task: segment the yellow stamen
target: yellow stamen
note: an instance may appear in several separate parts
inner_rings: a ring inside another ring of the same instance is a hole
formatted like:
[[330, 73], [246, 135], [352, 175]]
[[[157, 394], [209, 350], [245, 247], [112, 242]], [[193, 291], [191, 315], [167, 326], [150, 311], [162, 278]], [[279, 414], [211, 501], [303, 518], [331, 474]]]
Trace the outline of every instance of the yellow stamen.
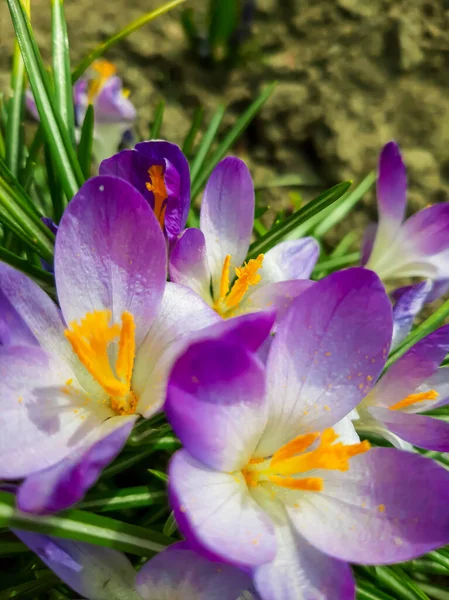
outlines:
[[154, 196], [154, 212], [162, 229], [164, 227], [164, 223], [167, 201], [167, 192], [165, 184], [163, 167], [159, 165], [153, 165], [148, 170], [148, 174], [150, 175], [151, 181], [146, 183], [147, 190], [153, 192]]
[[[102, 310], [87, 314], [79, 323], [75, 321], [69, 324], [69, 328], [65, 330], [65, 335], [80, 360], [92, 376], [111, 397], [111, 407], [119, 414], [133, 414], [136, 408], [137, 400], [130, 388], [135, 355], [135, 325], [133, 315], [125, 311], [122, 315], [122, 324], [115, 323], [111, 324], [111, 310]], [[118, 353], [114, 371], [111, 366], [108, 351], [109, 345], [118, 340]]]
[[219, 297], [214, 304], [214, 309], [221, 315], [225, 317], [230, 316], [230, 311], [236, 308], [242, 300], [250, 286], [258, 284], [261, 279], [261, 275], [257, 271], [262, 267], [264, 255], [260, 253], [257, 258], [250, 260], [240, 268], [235, 268], [236, 279], [230, 291], [229, 292], [230, 283], [229, 270], [230, 268], [231, 256], [227, 255], [224, 261], [220, 283]]
[[[327, 429], [320, 433], [310, 433], [299, 436], [283, 446], [274, 454], [269, 462], [262, 460], [264, 464], [260, 465], [260, 459], [253, 460], [244, 468], [242, 472], [248, 486], [253, 487], [264, 481], [268, 481], [278, 486], [295, 490], [321, 491], [324, 485], [322, 477], [310, 477], [298, 478], [299, 474], [321, 469], [345, 471], [349, 470], [349, 460], [353, 457], [369, 450], [370, 446], [369, 442], [365, 441], [354, 444], [346, 445], [340, 442], [334, 443], [338, 437], [333, 429]], [[304, 452], [319, 438], [321, 443], [313, 450]]]
[[414, 405], [416, 403], [424, 401], [435, 400], [439, 395], [437, 391], [432, 389], [425, 392], [411, 394], [402, 400], [393, 405], [388, 408], [391, 410], [400, 410], [407, 407]]
[[220, 296], [219, 301], [224, 301], [227, 294], [228, 294], [230, 285], [229, 272], [230, 267], [231, 255], [227, 255], [225, 258], [222, 270], [221, 278], [220, 283]]
[[89, 82], [88, 93], [88, 100], [89, 104], [92, 104], [98, 94], [108, 79], [116, 74], [116, 66], [112, 63], [103, 59], [98, 59], [91, 66], [91, 70], [95, 72], [94, 78]]

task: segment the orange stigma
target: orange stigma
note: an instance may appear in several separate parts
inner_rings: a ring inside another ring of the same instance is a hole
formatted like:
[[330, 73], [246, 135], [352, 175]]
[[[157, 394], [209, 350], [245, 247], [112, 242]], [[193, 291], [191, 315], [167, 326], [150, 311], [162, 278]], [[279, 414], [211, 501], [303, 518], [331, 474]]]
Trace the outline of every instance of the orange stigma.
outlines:
[[146, 183], [147, 190], [153, 192], [154, 196], [154, 212], [162, 229], [164, 226], [165, 214], [167, 202], [167, 192], [164, 179], [164, 170], [162, 166], [158, 165], [153, 165], [148, 169], [148, 173], [150, 176], [151, 181]]
[[388, 408], [391, 410], [400, 410], [408, 407], [413, 405], [418, 402], [434, 400], [439, 396], [438, 392], [432, 389], [425, 392], [411, 394], [402, 400], [393, 405]]
[[[280, 448], [270, 459], [253, 459], [242, 472], [249, 487], [253, 487], [265, 481], [270, 482], [278, 486], [294, 490], [321, 491], [324, 485], [322, 477], [296, 477], [300, 474], [322, 469], [345, 471], [349, 470], [349, 459], [370, 449], [370, 445], [368, 441], [347, 445], [340, 442], [334, 443], [338, 437], [333, 429], [327, 429], [320, 433], [311, 433], [300, 435]], [[319, 444], [314, 450], [308, 450], [317, 439], [320, 439]]]
[[94, 73], [94, 77], [89, 81], [88, 92], [88, 101], [91, 105], [100, 91], [109, 78], [116, 74], [116, 66], [112, 63], [103, 59], [98, 59], [91, 65], [91, 69]]
[[264, 256], [263, 254], [259, 254], [256, 259], [251, 259], [240, 268], [235, 268], [236, 279], [231, 289], [229, 291], [230, 285], [229, 269], [230, 269], [231, 256], [227, 255], [224, 261], [220, 283], [220, 295], [213, 308], [222, 316], [231, 316], [231, 314], [225, 314], [229, 311], [236, 308], [242, 300], [250, 286], [258, 284], [261, 280], [261, 276], [258, 272], [262, 267]]
[[[110, 406], [117, 414], [124, 415], [134, 414], [137, 406], [137, 399], [131, 388], [131, 379], [133, 370], [135, 354], [135, 325], [133, 315], [128, 312], [123, 312], [121, 325], [117, 323], [111, 324], [111, 310], [102, 310], [86, 314], [80, 322], [75, 321], [69, 324], [69, 328], [64, 332], [74, 351], [82, 363], [97, 382], [110, 397]], [[108, 352], [110, 345], [114, 342], [118, 342], [118, 348], [115, 369], [112, 368]]]

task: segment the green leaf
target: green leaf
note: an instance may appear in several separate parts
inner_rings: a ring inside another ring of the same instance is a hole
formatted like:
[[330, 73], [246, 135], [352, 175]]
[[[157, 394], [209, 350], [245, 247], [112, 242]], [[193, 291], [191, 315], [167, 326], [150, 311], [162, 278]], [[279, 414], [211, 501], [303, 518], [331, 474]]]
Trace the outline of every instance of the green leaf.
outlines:
[[0, 247], [0, 260], [5, 263], [28, 275], [42, 287], [51, 291], [54, 287], [54, 279], [52, 274], [29, 263], [30, 262], [20, 257], [4, 248]]
[[155, 476], [156, 478], [165, 483], [169, 483], [168, 482], [169, 479], [167, 474], [162, 472], [158, 470], [152, 469], [148, 469], [148, 472]]
[[[12, 96], [9, 101], [7, 107], [8, 112], [5, 145], [5, 157], [6, 163], [13, 174], [17, 177], [19, 170], [22, 156], [23, 142], [23, 126], [22, 124], [24, 111], [25, 83], [25, 67], [22, 58], [17, 40], [14, 46], [13, 62], [11, 74], [11, 84]], [[29, 13], [30, 7], [29, 0], [23, 2], [25, 10]]]
[[377, 581], [389, 591], [394, 594], [394, 597], [398, 600], [429, 600], [428, 596], [419, 588], [417, 586], [399, 566], [374, 567]]
[[125, 552], [142, 556], [146, 556], [152, 552], [159, 552], [175, 541], [165, 535], [143, 528], [99, 515], [78, 510], [68, 511], [49, 516], [37, 516], [21, 512], [15, 508], [15, 495], [0, 491], [0, 526], [28, 531], [32, 531], [43, 534], [112, 548]]
[[155, 110], [154, 119], [150, 131], [150, 139], [156, 139], [159, 137], [159, 133], [162, 125], [165, 106], [165, 101], [161, 100]]
[[196, 108], [193, 116], [191, 125], [187, 133], [182, 146], [182, 150], [184, 154], [188, 157], [191, 155], [196, 136], [203, 120], [204, 110], [202, 106]]
[[449, 570], [449, 552], [441, 549], [441, 550], [432, 551], [426, 555], [426, 559], [427, 558], [431, 559], [445, 567], [445, 568]]
[[60, 580], [54, 573], [48, 572], [48, 573], [38, 579], [37, 579], [11, 587], [0, 592], [0, 600], [35, 600], [40, 597], [40, 595], [54, 587]]
[[90, 103], [85, 114], [82, 127], [80, 140], [77, 153], [79, 162], [84, 175], [86, 179], [90, 177], [93, 141], [94, 129], [94, 107]]
[[94, 61], [105, 53], [108, 49], [127, 37], [132, 33], [151, 21], [185, 2], [185, 0], [173, 0], [140, 17], [115, 34], [91, 51], [76, 67], [72, 74], [72, 83], [78, 80]]
[[57, 173], [55, 171], [54, 163], [50, 152], [47, 145], [44, 148], [45, 166], [46, 170], [48, 187], [52, 201], [53, 213], [53, 218], [56, 223], [59, 223], [65, 208], [65, 202], [63, 193]]
[[214, 168], [225, 155], [233, 144], [237, 140], [271, 95], [274, 89], [276, 84], [274, 83], [264, 89], [258, 97], [238, 119], [223, 140], [217, 147], [210, 158], [206, 162], [196, 180], [192, 186], [192, 199], [197, 196]]
[[417, 582], [416, 585], [425, 593], [429, 595], [425, 597], [431, 597], [435, 600], [449, 600], [449, 592], [446, 585], [445, 587], [438, 586], [434, 584], [430, 584], [422, 582]]
[[136, 486], [138, 487], [127, 488], [89, 496], [77, 506], [80, 509], [96, 512], [104, 512], [155, 505], [167, 502], [167, 496], [165, 491], [157, 491], [153, 490], [147, 486]]
[[64, 13], [64, 0], [51, 0], [52, 4], [52, 54], [55, 94], [55, 104], [63, 123], [66, 128], [73, 146], [75, 147], [75, 126], [73, 96], [70, 65], [70, 57], [69, 44], [66, 21]]
[[219, 127], [225, 113], [225, 108], [223, 105], [219, 105], [215, 112], [207, 129], [202, 138], [196, 153], [195, 157], [192, 162], [190, 171], [191, 175], [192, 189], [192, 197], [195, 197], [194, 188], [201, 169], [206, 158], [208, 152], [216, 136]]
[[219, 60], [223, 58], [230, 39], [237, 26], [238, 9], [236, 0], [210, 0], [209, 17], [210, 19], [208, 37], [209, 46], [214, 59]]
[[65, 194], [70, 199], [75, 195], [83, 181], [83, 176], [72, 144], [67, 130], [62, 121], [55, 105], [49, 79], [44, 67], [29, 20], [24, 9], [19, 0], [7, 0], [8, 5], [16, 34], [18, 40], [32, 90], [41, 122], [45, 133], [46, 141], [52, 154]]
[[357, 580], [357, 587], [356, 585], [357, 597], [356, 595], [357, 600], [397, 600], [396, 598], [391, 596], [379, 590], [378, 587], [369, 582]]
[[281, 175], [267, 181], [255, 185], [256, 192], [257, 191], [276, 188], [289, 187], [313, 187], [318, 186], [322, 187], [322, 182], [316, 178], [312, 178], [309, 176], [305, 177], [300, 175], [290, 173], [288, 174]]
[[255, 258], [259, 254], [267, 251], [279, 242], [288, 234], [315, 215], [319, 213], [339, 199], [347, 190], [350, 186], [352, 182], [342, 182], [326, 191], [291, 215], [278, 225], [274, 227], [265, 235], [251, 245], [247, 259]]
[[171, 536], [174, 534], [177, 529], [177, 525], [176, 520], [174, 514], [174, 512], [172, 511], [166, 521], [163, 528], [163, 534], [167, 536]]
[[327, 260], [318, 263], [314, 271], [316, 273], [327, 272], [357, 264], [360, 259], [360, 252], [355, 252], [342, 256], [333, 257]]

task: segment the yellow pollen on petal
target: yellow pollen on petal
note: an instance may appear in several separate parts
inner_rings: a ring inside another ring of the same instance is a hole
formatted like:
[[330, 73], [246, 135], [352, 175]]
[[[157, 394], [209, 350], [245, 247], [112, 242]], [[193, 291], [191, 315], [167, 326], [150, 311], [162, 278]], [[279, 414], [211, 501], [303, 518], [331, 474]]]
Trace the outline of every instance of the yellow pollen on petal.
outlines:
[[154, 212], [162, 229], [164, 226], [165, 214], [167, 202], [166, 201], [168, 196], [165, 184], [163, 167], [159, 165], [153, 165], [148, 169], [148, 173], [150, 176], [151, 181], [146, 183], [146, 187], [148, 191], [153, 192], [154, 196]]
[[233, 284], [230, 290], [230, 278], [229, 274], [231, 257], [230, 254], [226, 256], [224, 262], [221, 276], [219, 298], [214, 304], [214, 309], [222, 316], [227, 317], [226, 313], [231, 310], [237, 308], [250, 287], [258, 284], [261, 280], [261, 276], [258, 271], [263, 265], [264, 254], [259, 254], [256, 259], [251, 259], [246, 263], [240, 267], [235, 268], [236, 279]]
[[[107, 310], [88, 312], [80, 322], [75, 321], [69, 324], [69, 328], [64, 332], [75, 353], [91, 375], [110, 397], [110, 406], [118, 414], [134, 414], [137, 404], [137, 399], [131, 388], [131, 378], [134, 364], [135, 352], [135, 325], [133, 315], [127, 311], [122, 314], [122, 324], [111, 323], [111, 311]], [[118, 342], [118, 350], [116, 364], [112, 367], [108, 351], [109, 347], [112, 342]]]
[[88, 103], [92, 104], [95, 99], [108, 79], [116, 74], [116, 66], [112, 63], [103, 59], [98, 59], [91, 65], [91, 69], [94, 73], [94, 77], [89, 81], [88, 92]]
[[439, 396], [438, 392], [432, 389], [425, 392], [411, 394], [402, 400], [393, 405], [388, 408], [391, 410], [400, 410], [408, 407], [413, 405], [418, 402], [434, 400]]
[[[254, 487], [263, 482], [270, 482], [275, 485], [293, 490], [321, 491], [324, 485], [322, 477], [298, 477], [298, 475], [321, 469], [344, 471], [349, 470], [351, 458], [369, 450], [370, 446], [368, 441], [346, 445], [341, 442], [335, 443], [338, 437], [333, 429], [327, 429], [320, 433], [310, 433], [298, 436], [277, 450], [270, 459], [252, 459], [242, 471], [245, 481], [249, 487]], [[312, 450], [308, 449], [319, 439], [319, 445]]]

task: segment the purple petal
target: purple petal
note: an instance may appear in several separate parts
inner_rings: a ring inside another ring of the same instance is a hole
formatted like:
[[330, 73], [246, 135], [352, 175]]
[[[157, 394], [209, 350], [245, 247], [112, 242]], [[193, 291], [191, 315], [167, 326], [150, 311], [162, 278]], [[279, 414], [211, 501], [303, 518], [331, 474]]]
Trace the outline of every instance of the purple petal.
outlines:
[[165, 167], [164, 179], [166, 188], [168, 195], [166, 212], [165, 213], [165, 228], [167, 235], [170, 240], [174, 240], [185, 227], [190, 206], [190, 174], [189, 165], [186, 158], [179, 147], [175, 144], [169, 142], [158, 140], [154, 140], [147, 142], [143, 142], [136, 145], [135, 149], [149, 160], [149, 166], [160, 164]]
[[222, 322], [217, 314], [200, 298], [188, 288], [172, 283], [167, 283], [160, 309], [145, 339], [136, 355], [132, 382], [132, 386], [139, 398], [137, 412], [147, 418], [162, 408], [165, 400], [167, 382], [170, 370], [179, 355], [196, 335], [212, 324]]
[[410, 331], [416, 316], [421, 310], [428, 299], [429, 292], [432, 288], [432, 282], [428, 280], [408, 287], [401, 290], [396, 290], [393, 296], [396, 300], [393, 310], [393, 337], [391, 350], [395, 349], [403, 341]]
[[227, 255], [232, 255], [231, 265], [238, 268], [246, 257], [251, 238], [254, 219], [254, 207], [255, 199], [253, 182], [248, 169], [243, 161], [234, 157], [227, 157], [216, 166], [210, 177], [204, 192], [201, 210], [201, 229], [205, 236], [209, 266], [212, 277], [214, 300], [218, 297], [221, 277], [224, 261]]
[[328, 556], [324, 553], [317, 550], [293, 529], [290, 523], [276, 526], [277, 553], [274, 561], [258, 567], [254, 570], [254, 578], [255, 584], [263, 600], [292, 600], [309, 599], [355, 600], [355, 587], [353, 577], [349, 565]]
[[380, 155], [379, 159], [377, 185], [377, 199], [380, 219], [387, 220], [392, 230], [399, 228], [404, 218], [406, 203], [407, 181], [406, 170], [398, 145], [392, 141], [385, 145]]
[[267, 369], [267, 391], [270, 416], [268, 425], [258, 450], [260, 456], [269, 456], [282, 445], [296, 437], [299, 431], [319, 431], [332, 426], [358, 405], [382, 371], [391, 341], [392, 319], [390, 302], [381, 282], [374, 273], [363, 268], [353, 268], [333, 274], [318, 282], [295, 299], [285, 318], [281, 322], [271, 348]]
[[349, 470], [345, 472], [327, 471], [324, 476], [324, 488], [322, 492], [312, 492], [308, 494], [308, 501], [299, 503], [298, 508], [287, 508], [297, 530], [312, 544], [320, 550], [342, 560], [364, 564], [384, 564], [409, 560], [448, 543], [449, 539], [449, 513], [447, 509], [449, 498], [449, 473], [433, 461], [416, 454], [389, 448], [375, 448], [363, 454], [351, 458]]
[[206, 247], [204, 234], [198, 229], [190, 228], [185, 230], [176, 243], [170, 255], [169, 268], [170, 278], [173, 282], [188, 286], [209, 303], [212, 304], [212, 299], [210, 291], [211, 276], [208, 267]]
[[[36, 514], [47, 514], [57, 512], [68, 508], [80, 501], [97, 480], [102, 471], [119, 453], [126, 442], [135, 421], [133, 417], [102, 439], [96, 442], [90, 447], [80, 449], [52, 467], [33, 474], [26, 478], [18, 490], [17, 501], [19, 509], [25, 512]], [[124, 418], [116, 418], [116, 425], [124, 423]]]
[[449, 367], [440, 367], [432, 376], [423, 383], [417, 391], [422, 391], [435, 390], [438, 394], [438, 398], [434, 401], [424, 403], [426, 404], [421, 408], [424, 410], [432, 409], [447, 405], [449, 402]]
[[366, 227], [363, 238], [361, 248], [361, 257], [360, 261], [362, 266], [366, 265], [369, 259], [372, 252], [375, 240], [377, 233], [377, 224], [371, 223]]
[[404, 440], [416, 446], [423, 448], [440, 452], [449, 452], [449, 423], [435, 418], [399, 411], [394, 411], [384, 408], [376, 407], [372, 407], [367, 410], [374, 418], [381, 422], [383, 426]]
[[123, 93], [122, 81], [119, 77], [113, 76], [108, 79], [101, 88], [94, 105], [95, 111], [95, 120], [99, 123], [119, 123], [124, 122], [128, 124], [133, 123], [136, 118], [136, 111], [132, 103]]
[[251, 576], [232, 566], [210, 561], [200, 556], [192, 550], [183, 548], [184, 544], [175, 544], [157, 555], [146, 563], [137, 574], [136, 587], [141, 597], [145, 600], [153, 600], [164, 597], [171, 592], [175, 597], [180, 593], [185, 600], [191, 598], [197, 600], [236, 600], [246, 590], [253, 589]]
[[411, 216], [404, 224], [401, 231], [401, 235], [408, 245], [411, 251], [417, 254], [417, 260], [445, 251], [449, 248], [449, 203], [442, 203], [431, 206], [420, 211]]
[[26, 107], [27, 109], [35, 120], [39, 121], [40, 119], [36, 104], [34, 98], [33, 94], [31, 90], [27, 90], [25, 94], [25, 99]]
[[433, 332], [418, 342], [392, 365], [374, 388], [373, 392], [377, 405], [387, 407], [395, 404], [414, 392], [423, 383], [437, 371], [439, 366], [449, 351], [449, 324]]
[[111, 597], [121, 597], [130, 600], [139, 600], [139, 595], [133, 591], [136, 572], [124, 554], [108, 548], [46, 536], [40, 534], [22, 531], [14, 529], [15, 535], [33, 551], [58, 577], [78, 594], [83, 597], [98, 600], [111, 600]]
[[107, 309], [111, 310], [113, 322], [120, 322], [122, 313], [128, 310], [134, 317], [136, 328], [136, 341], [138, 346], [154, 319], [161, 301], [166, 279], [166, 246], [160, 227], [152, 211], [141, 195], [130, 184], [116, 177], [100, 176], [88, 180], [69, 204], [63, 215], [57, 236], [55, 254], [55, 272], [58, 295], [63, 314], [68, 323], [83, 318], [86, 313]]
[[99, 167], [99, 175], [108, 175], [118, 177], [125, 180], [136, 188], [146, 199], [152, 208], [154, 207], [154, 197], [153, 193], [147, 190], [146, 184], [149, 180], [149, 176], [148, 172], [150, 165], [147, 157], [135, 150], [124, 150], [102, 161]]
[[240, 470], [250, 461], [266, 423], [264, 406], [265, 383], [263, 365], [242, 345], [215, 339], [198, 342], [192, 345], [177, 361], [170, 374], [165, 408], [168, 420], [184, 446], [193, 457], [209, 467], [226, 471]]
[[318, 243], [314, 238], [307, 237], [296, 240], [283, 242], [277, 245], [266, 253], [264, 257], [263, 266], [260, 272], [263, 283], [274, 282], [298, 279], [308, 279], [313, 271], [319, 256], [320, 248]]
[[[10, 347], [0, 347], [0, 375], [2, 382], [2, 391], [0, 399], [0, 452], [2, 459], [0, 470], [0, 479], [18, 479], [49, 467], [60, 461], [73, 452], [87, 439], [95, 434], [102, 421], [108, 414], [107, 409], [92, 413], [86, 404], [82, 405], [83, 395], [77, 395], [74, 400], [64, 390], [65, 382], [75, 377], [72, 371], [64, 362], [56, 359], [38, 347]], [[74, 393], [79, 391], [74, 382]]]
[[273, 559], [276, 553], [276, 543], [273, 525], [269, 517], [252, 498], [241, 475], [224, 473], [212, 470], [198, 462], [184, 450], [179, 450], [171, 460], [169, 471], [169, 486], [170, 502], [173, 509], [180, 529], [187, 539], [198, 543], [208, 551], [228, 562], [243, 567], [257, 566]]
[[38, 343], [35, 337], [25, 322], [0, 288], [0, 346], [18, 345], [22, 346], [37, 345]]
[[309, 280], [291, 280], [289, 281], [280, 281], [259, 286], [243, 300], [239, 307], [239, 312], [243, 313], [260, 311], [265, 310], [274, 310], [276, 313], [276, 319], [278, 323], [286, 313], [294, 299], [314, 284], [314, 282]]

